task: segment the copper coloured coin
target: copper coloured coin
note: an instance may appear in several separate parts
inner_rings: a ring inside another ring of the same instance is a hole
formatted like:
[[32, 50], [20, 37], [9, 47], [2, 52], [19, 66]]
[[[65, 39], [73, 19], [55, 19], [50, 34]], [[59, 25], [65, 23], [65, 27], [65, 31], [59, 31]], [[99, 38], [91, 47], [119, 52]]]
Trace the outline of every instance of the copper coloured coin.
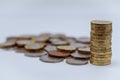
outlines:
[[78, 48], [78, 52], [86, 54], [90, 54], [90, 47], [87, 47], [83, 48]]
[[24, 54], [25, 56], [30, 57], [39, 57], [43, 55], [46, 55], [48, 53], [46, 51], [42, 51], [36, 52], [26, 51]]
[[77, 49], [75, 47], [71, 46], [57, 46], [57, 49], [60, 51], [71, 52], [73, 52]]
[[72, 52], [71, 56], [78, 59], [89, 59], [90, 58], [90, 54], [84, 54], [80, 53], [77, 51], [73, 53]]
[[88, 37], [81, 37], [76, 40], [76, 41], [81, 43], [90, 44], [90, 38]]
[[76, 59], [72, 57], [68, 57], [66, 60], [66, 63], [72, 65], [83, 65], [88, 64], [88, 60], [84, 59]]
[[64, 59], [65, 58], [60, 58], [52, 57], [48, 55], [43, 55], [40, 57], [40, 61], [50, 63], [58, 63], [63, 61]]
[[31, 51], [42, 50], [45, 46], [45, 44], [43, 43], [33, 43], [25, 45], [25, 49], [29, 51]]
[[55, 50], [51, 51], [50, 51], [47, 53], [51, 56], [55, 57], [64, 58], [68, 57], [71, 53], [67, 52], [63, 52]]

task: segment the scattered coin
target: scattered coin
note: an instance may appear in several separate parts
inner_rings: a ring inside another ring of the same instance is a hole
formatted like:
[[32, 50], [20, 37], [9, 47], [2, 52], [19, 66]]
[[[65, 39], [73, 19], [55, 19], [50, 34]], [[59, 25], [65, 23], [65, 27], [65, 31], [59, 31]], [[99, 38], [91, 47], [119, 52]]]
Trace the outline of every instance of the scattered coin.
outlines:
[[71, 56], [78, 59], [89, 59], [90, 58], [90, 54], [86, 54], [80, 53], [77, 51], [73, 53], [72, 52]]
[[50, 37], [45, 35], [46, 36], [40, 36], [34, 37], [31, 39], [35, 42], [41, 42], [39, 43], [44, 42], [45, 42], [49, 40]]
[[78, 52], [88, 54], [90, 54], [90, 48], [88, 47], [84, 47], [86, 48], [78, 48]]
[[86, 44], [90, 44], [90, 38], [88, 37], [81, 37], [77, 39], [77, 42], [85, 43]]
[[10, 48], [15, 46], [15, 42], [11, 42], [13, 41], [9, 42], [11, 41], [6, 41], [8, 42], [0, 43], [0, 48]]
[[55, 48], [57, 47], [52, 45], [48, 45], [44, 48], [48, 53], [49, 51], [58, 50]]
[[63, 52], [55, 50], [51, 51], [50, 51], [47, 53], [51, 56], [61, 58], [65, 58], [69, 56], [70, 56], [71, 53], [67, 52]]
[[53, 41], [52, 44], [56, 46], [64, 45], [68, 45], [70, 44], [66, 41], [61, 41], [63, 40], [59, 41]]
[[27, 45], [25, 44], [29, 44], [33, 42], [30, 40], [17, 40], [16, 42], [17, 46], [21, 46], [20, 47]]
[[66, 63], [72, 65], [83, 65], [88, 64], [88, 60], [84, 59], [77, 59], [70, 57], [69, 56], [66, 60]]
[[45, 46], [45, 44], [43, 43], [31, 43], [26, 45], [25, 44], [25, 49], [29, 51], [31, 51], [42, 50]]
[[57, 46], [57, 49], [60, 51], [71, 52], [73, 52], [77, 49], [75, 47], [71, 46]]
[[46, 51], [42, 51], [36, 52], [27, 51], [23, 54], [26, 56], [31, 57], [39, 57], [43, 55], [46, 55], [48, 53]]
[[61, 62], [65, 59], [64, 58], [60, 58], [52, 57], [48, 55], [43, 55], [40, 57], [40, 61], [50, 63], [56, 63]]

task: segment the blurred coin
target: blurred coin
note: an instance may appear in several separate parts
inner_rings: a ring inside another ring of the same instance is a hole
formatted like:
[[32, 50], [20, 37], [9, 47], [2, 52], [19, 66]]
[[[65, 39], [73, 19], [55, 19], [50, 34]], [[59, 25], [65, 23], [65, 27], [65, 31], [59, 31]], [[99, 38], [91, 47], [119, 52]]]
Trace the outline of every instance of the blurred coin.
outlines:
[[88, 44], [78, 43], [71, 43], [70, 46], [72, 46], [76, 48], [80, 48], [89, 47], [89, 45]]
[[90, 38], [88, 37], [81, 37], [77, 39], [77, 42], [86, 43], [84, 44], [89, 44], [90, 42]]
[[48, 36], [35, 36], [37, 37], [33, 37], [32, 40], [35, 42], [44, 42], [48, 41], [50, 37]]
[[65, 59], [64, 58], [60, 58], [52, 57], [48, 55], [43, 55], [40, 57], [40, 61], [50, 63], [56, 63], [61, 62]]
[[77, 49], [75, 47], [71, 46], [57, 46], [57, 50], [62, 51], [69, 52], [73, 52]]
[[84, 54], [80, 53], [77, 51], [76, 51], [70, 55], [72, 56], [72, 57], [80, 59], [89, 59], [90, 58], [90, 54]]
[[54, 50], [53, 51], [49, 51], [48, 54], [51, 56], [61, 58], [65, 58], [69, 56], [70, 56], [71, 53], [67, 52], [63, 52]]
[[78, 48], [78, 52], [88, 54], [90, 54], [90, 48], [88, 47], [84, 47], [86, 48]]
[[48, 45], [44, 48], [46, 51], [50, 51], [57, 50], [56, 48], [57, 47], [52, 45]]
[[69, 43], [65, 41], [56, 41], [52, 42], [53, 45], [58, 46], [65, 45], [69, 45]]
[[39, 51], [35, 52], [31, 51], [33, 52], [29, 51], [26, 51], [24, 54], [25, 56], [30, 57], [39, 57], [43, 55], [46, 55], [48, 53], [45, 51]]
[[29, 44], [33, 42], [30, 40], [17, 40], [16, 42], [17, 46], [26, 46], [24, 45]]
[[82, 59], [77, 59], [70, 57], [69, 56], [66, 60], [66, 63], [72, 65], [83, 65], [88, 64], [88, 60]]
[[9, 42], [11, 41], [6, 41], [8, 42], [0, 43], [0, 48], [9, 48], [15, 46], [15, 42], [11, 42], [13, 41]]
[[43, 43], [32, 43], [25, 45], [25, 49], [31, 51], [42, 50], [45, 46], [45, 44]]

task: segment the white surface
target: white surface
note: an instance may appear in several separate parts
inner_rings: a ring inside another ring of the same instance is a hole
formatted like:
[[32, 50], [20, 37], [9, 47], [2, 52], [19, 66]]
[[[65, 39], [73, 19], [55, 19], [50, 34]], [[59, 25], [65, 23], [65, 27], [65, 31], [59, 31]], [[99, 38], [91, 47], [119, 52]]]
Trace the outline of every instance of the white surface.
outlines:
[[17, 54], [13, 52], [6, 51], [0, 50], [0, 80], [119, 80], [120, 78], [119, 76], [120, 72], [120, 57], [119, 59], [120, 53], [119, 44], [120, 38], [119, 33], [120, 35], [120, 27], [119, 23], [120, 19], [120, 14], [119, 7], [120, 1], [118, 0], [87, 0], [8, 0], [0, 1], [0, 42], [4, 41], [7, 36], [26, 34], [38, 34], [44, 32], [60, 33], [58, 32], [64, 33], [70, 36], [74, 36], [78, 37], [84, 35], [88, 35], [89, 37], [90, 30], [90, 26], [89, 24], [91, 20], [96, 19], [102, 19], [109, 20], [113, 21], [113, 43], [112, 47], [113, 49], [113, 53], [112, 64], [108, 66], [98, 67], [100, 66], [95, 66], [90, 64], [83, 66], [74, 66], [68, 65], [64, 62], [55, 64], [51, 64], [45, 63], [40, 62], [38, 58], [28, 58], [21, 54]]

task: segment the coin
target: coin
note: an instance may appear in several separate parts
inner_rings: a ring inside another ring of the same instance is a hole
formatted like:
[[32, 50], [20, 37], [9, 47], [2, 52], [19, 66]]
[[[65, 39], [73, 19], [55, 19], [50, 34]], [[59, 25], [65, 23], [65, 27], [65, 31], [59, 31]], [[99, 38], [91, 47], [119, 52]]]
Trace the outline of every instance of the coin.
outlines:
[[9, 42], [7, 41], [11, 41], [16, 42], [18, 39], [18, 37], [12, 36], [11, 37], [7, 37], [6, 41]]
[[26, 51], [24, 54], [25, 56], [30, 57], [39, 57], [43, 55], [46, 55], [48, 53], [46, 51], [42, 51], [36, 52]]
[[64, 45], [68, 45], [70, 44], [66, 41], [55, 41], [51, 43], [56, 46]]
[[89, 47], [89, 45], [88, 44], [78, 43], [71, 43], [70, 46], [72, 46], [76, 48], [80, 48]]
[[75, 58], [82, 59], [89, 59], [90, 58], [90, 54], [84, 54], [80, 53], [77, 51], [71, 54], [71, 56]]
[[44, 49], [49, 52], [50, 51], [57, 50], [56, 47], [56, 46], [51, 45], [47, 45]]
[[69, 52], [73, 52], [77, 49], [75, 47], [71, 46], [57, 46], [57, 50], [62, 51]]
[[60, 58], [52, 57], [48, 55], [43, 55], [40, 57], [40, 61], [50, 63], [56, 63], [61, 62], [65, 59], [64, 58]]
[[25, 45], [25, 49], [31, 51], [42, 50], [45, 46], [45, 44], [43, 43], [32, 43]]
[[15, 46], [15, 42], [11, 42], [7, 41], [8, 42], [0, 43], [0, 48], [9, 48]]
[[25, 53], [26, 51], [24, 47], [17, 47], [14, 49], [16, 53]]
[[112, 53], [107, 53], [109, 54], [104, 53], [100, 54], [96, 53], [95, 55], [95, 53], [90, 55], [93, 57], [97, 57], [100, 58], [111, 57], [112, 55]]
[[83, 65], [88, 64], [88, 60], [81, 59], [77, 59], [70, 57], [69, 56], [66, 60], [66, 63], [72, 65]]
[[57, 38], [61, 39], [65, 37], [65, 35], [63, 34], [53, 34], [49, 37], [53, 38]]
[[54, 51], [50, 51], [47, 53], [51, 56], [61, 58], [65, 58], [69, 56], [70, 56], [71, 53], [67, 52], [58, 51], [56, 50], [52, 50]]
[[90, 63], [97, 66], [104, 66], [112, 64], [111, 63], [111, 61], [107, 62], [98, 62], [100, 63], [96, 62], [92, 62], [92, 60]]
[[90, 54], [90, 48], [88, 47], [84, 47], [86, 48], [78, 48], [78, 52], [88, 54]]
[[35, 42], [41, 42], [39, 43], [44, 42], [45, 42], [49, 40], [50, 37], [48, 36], [35, 36], [37, 37], [33, 37], [32, 40]]
[[17, 46], [26, 46], [24, 45], [29, 44], [33, 42], [30, 40], [17, 40], [16, 42]]
[[88, 37], [81, 37], [79, 38], [75, 41], [87, 44], [91, 43], [90, 42], [90, 38]]
[[33, 36], [34, 37], [36, 35], [22, 35], [17, 38], [20, 40], [31, 40]]

